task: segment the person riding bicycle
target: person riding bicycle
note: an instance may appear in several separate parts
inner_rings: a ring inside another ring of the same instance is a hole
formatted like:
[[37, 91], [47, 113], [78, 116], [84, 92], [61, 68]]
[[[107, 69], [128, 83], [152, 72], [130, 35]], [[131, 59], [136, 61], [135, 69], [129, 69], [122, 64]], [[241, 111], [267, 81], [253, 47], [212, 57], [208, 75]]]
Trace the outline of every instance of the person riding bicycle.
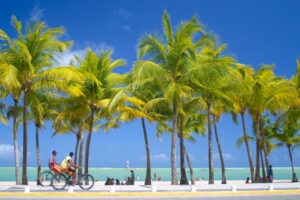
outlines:
[[79, 166], [75, 165], [72, 160], [72, 158], [74, 154], [73, 152], [70, 152], [68, 156], [62, 161], [61, 165], [62, 171], [64, 171], [70, 175], [71, 175], [76, 171], [75, 168], [79, 168]]
[[60, 164], [56, 162], [57, 151], [55, 150], [53, 150], [49, 160], [49, 165], [48, 165], [51, 170], [53, 170], [53, 168], [57, 165], [58, 165]]

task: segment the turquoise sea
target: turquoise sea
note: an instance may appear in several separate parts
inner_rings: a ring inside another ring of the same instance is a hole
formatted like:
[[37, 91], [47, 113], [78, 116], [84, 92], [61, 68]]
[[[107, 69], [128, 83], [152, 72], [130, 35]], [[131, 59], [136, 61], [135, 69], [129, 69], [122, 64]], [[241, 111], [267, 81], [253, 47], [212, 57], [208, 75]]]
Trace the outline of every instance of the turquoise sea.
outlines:
[[[124, 180], [126, 176], [129, 176], [130, 174], [128, 169], [120, 168], [90, 168], [90, 172], [94, 177], [100, 181], [104, 181], [107, 176], [113, 178], [117, 179]], [[226, 175], [228, 180], [244, 180], [250, 176], [248, 168], [226, 168]], [[290, 180], [292, 175], [291, 172], [291, 168], [287, 167], [280, 168], [273, 168], [274, 174], [274, 179], [281, 180]], [[14, 167], [0, 167], [0, 181], [14, 181]], [[158, 178], [160, 176], [162, 181], [170, 181], [171, 177], [171, 172], [169, 168], [152, 168], [152, 178], [155, 172]], [[194, 175], [197, 180], [208, 180], [208, 168], [194, 168]], [[145, 168], [135, 168], [135, 176], [140, 180], [144, 180], [145, 174]], [[36, 167], [28, 167], [28, 177], [30, 181], [36, 180]], [[220, 181], [221, 175], [221, 171], [218, 167], [215, 170], [215, 179]], [[297, 173], [300, 177], [300, 169], [299, 167], [295, 169]], [[189, 179], [189, 171], [187, 168], [188, 177]], [[44, 168], [41, 170], [48, 170], [48, 168]], [[178, 174], [180, 174], [180, 170], [178, 168]]]

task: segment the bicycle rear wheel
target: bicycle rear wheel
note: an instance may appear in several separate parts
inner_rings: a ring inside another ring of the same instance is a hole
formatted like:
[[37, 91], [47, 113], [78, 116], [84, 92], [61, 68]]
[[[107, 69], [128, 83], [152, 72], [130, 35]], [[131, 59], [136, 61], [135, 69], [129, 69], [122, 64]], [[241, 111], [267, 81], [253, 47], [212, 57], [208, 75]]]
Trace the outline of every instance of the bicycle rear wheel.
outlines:
[[94, 185], [94, 179], [92, 175], [88, 174], [86, 175], [85, 174], [81, 175], [78, 179], [78, 184], [81, 189], [86, 190], [90, 190]]
[[41, 173], [39, 179], [40, 182], [42, 186], [51, 186], [51, 182], [54, 175], [51, 171], [45, 171]]
[[65, 175], [63, 174], [55, 174], [52, 179], [51, 184], [52, 187], [56, 190], [61, 190], [65, 189], [65, 188], [67, 185], [67, 179]]

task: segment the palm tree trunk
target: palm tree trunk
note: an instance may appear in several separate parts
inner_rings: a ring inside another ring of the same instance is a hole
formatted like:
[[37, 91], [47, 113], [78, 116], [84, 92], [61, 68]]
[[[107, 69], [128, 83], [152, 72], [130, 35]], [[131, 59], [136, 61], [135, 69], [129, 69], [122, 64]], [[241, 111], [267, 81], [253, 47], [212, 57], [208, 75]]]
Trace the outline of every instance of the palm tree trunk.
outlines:
[[187, 185], [189, 184], [186, 173], [185, 164], [185, 159], [184, 142], [183, 123], [183, 119], [181, 116], [179, 119], [179, 132], [180, 146], [180, 165], [181, 175], [180, 184], [183, 185]]
[[260, 122], [260, 132], [262, 137], [263, 147], [264, 156], [265, 162], [265, 171], [267, 172], [267, 176], [269, 176], [269, 165], [268, 154], [267, 149], [266, 140], [263, 128], [263, 123], [261, 119]]
[[178, 183], [177, 177], [176, 160], [176, 143], [177, 133], [176, 129], [177, 123], [177, 110], [176, 99], [177, 98], [173, 97], [173, 105], [172, 122], [172, 131], [171, 148], [171, 178], [172, 176], [171, 183], [173, 185], [177, 185]]
[[40, 153], [39, 138], [39, 128], [36, 124], [36, 153], [37, 169], [37, 185], [41, 185], [40, 180], [41, 166]]
[[146, 172], [145, 185], [149, 185], [153, 184], [150, 182], [152, 182], [151, 177], [151, 166], [150, 153], [150, 149], [148, 139], [146, 127], [144, 118], [142, 118], [141, 121], [142, 121], [142, 125], [144, 136], [145, 145], [146, 151], [146, 163], [147, 161], [146, 168], [147, 166]]
[[80, 135], [79, 130], [76, 135], [76, 139], [75, 152], [74, 158], [74, 162], [77, 166], [78, 160], [78, 151], [80, 139], [80, 137], [79, 133]]
[[17, 114], [18, 104], [18, 100], [14, 98], [13, 97], [14, 102], [13, 125], [13, 137], [14, 147], [15, 165], [15, 173], [16, 183], [17, 185], [21, 184], [20, 173], [20, 168], [19, 157], [18, 140], [17, 120]]
[[27, 128], [28, 122], [27, 124], [28, 119], [27, 112], [27, 108], [28, 88], [26, 88], [24, 89], [23, 106], [23, 155], [22, 172], [22, 185], [28, 185], [27, 170], [27, 154], [28, 148], [27, 150], [28, 138], [28, 126]]
[[291, 164], [292, 170], [292, 182], [298, 182], [298, 180], [294, 166], [293, 159], [291, 151], [291, 145], [287, 145], [288, 150]]
[[185, 144], [184, 146], [184, 151], [185, 155], [189, 168], [191, 183], [193, 186], [195, 184], [194, 173], [193, 175], [193, 170], [190, 159], [189, 155], [186, 150], [185, 148]]
[[260, 138], [259, 133], [259, 122], [258, 117], [255, 117], [255, 121], [256, 133], [256, 161], [255, 178], [255, 182], [258, 183], [259, 183], [260, 179], [260, 152], [259, 141], [260, 143], [259, 136]]
[[262, 174], [263, 178], [262, 176], [262, 182], [265, 183], [266, 181], [266, 177], [265, 166], [264, 161], [263, 152], [261, 149], [260, 154], [261, 162]]
[[213, 162], [212, 143], [212, 137], [211, 120], [211, 115], [210, 106], [211, 106], [209, 102], [207, 102], [207, 112], [208, 132], [208, 150], [209, 166], [209, 184], [214, 184], [214, 171]]
[[248, 156], [250, 171], [251, 177], [251, 181], [253, 184], [254, 180], [254, 167], [253, 163], [252, 156], [249, 143], [248, 136], [246, 129], [245, 121], [244, 116], [244, 112], [241, 113], [242, 122], [243, 130], [245, 141]]
[[87, 178], [88, 171], [89, 159], [89, 150], [91, 139], [93, 126], [94, 120], [95, 110], [94, 106], [91, 106], [91, 113], [89, 127], [88, 137], [86, 142], [85, 151], [85, 159], [84, 172]]
[[217, 130], [216, 119], [215, 115], [213, 115], [214, 130], [217, 144], [218, 148], [218, 151], [220, 159], [221, 166], [222, 176], [222, 182], [220, 183], [225, 184], [226, 184], [226, 180], [225, 165], [222, 153], [221, 145], [219, 139]]
[[[84, 146], [83, 148], [84, 144], [83, 146], [84, 142], [84, 133], [81, 133], [80, 137], [79, 146], [79, 157], [78, 164], [80, 167], [82, 166], [83, 158], [83, 150]], [[78, 170], [78, 176], [79, 178], [82, 174], [82, 168], [80, 168]]]

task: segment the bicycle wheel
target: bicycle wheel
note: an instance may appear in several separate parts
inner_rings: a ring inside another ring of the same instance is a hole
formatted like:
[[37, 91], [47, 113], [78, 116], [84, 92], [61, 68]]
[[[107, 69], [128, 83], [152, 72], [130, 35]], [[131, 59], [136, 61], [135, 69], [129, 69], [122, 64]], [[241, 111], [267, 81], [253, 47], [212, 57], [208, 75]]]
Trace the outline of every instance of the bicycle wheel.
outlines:
[[94, 185], [94, 179], [92, 175], [88, 174], [86, 175], [85, 174], [81, 175], [78, 179], [78, 184], [81, 189], [86, 190], [90, 190]]
[[40, 182], [42, 186], [51, 186], [51, 182], [54, 175], [51, 171], [45, 171], [41, 173], [39, 178], [39, 182]]
[[56, 190], [61, 190], [65, 189], [65, 188], [67, 185], [67, 179], [65, 175], [63, 174], [55, 174], [52, 179], [51, 184], [52, 187]]

